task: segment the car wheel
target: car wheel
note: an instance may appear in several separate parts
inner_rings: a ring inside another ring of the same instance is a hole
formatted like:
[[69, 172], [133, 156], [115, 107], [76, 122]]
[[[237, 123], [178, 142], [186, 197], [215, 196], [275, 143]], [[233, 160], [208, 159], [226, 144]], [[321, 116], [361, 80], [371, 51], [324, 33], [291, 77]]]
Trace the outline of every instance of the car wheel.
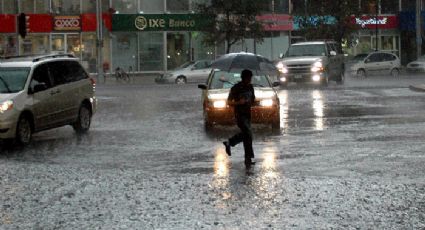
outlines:
[[186, 77], [182, 76], [180, 76], [176, 78], [175, 83], [178, 84], [186, 84], [187, 80], [186, 82]]
[[32, 130], [30, 121], [27, 116], [24, 115], [20, 117], [18, 122], [17, 125], [16, 136], [16, 140], [17, 144], [22, 145], [27, 145], [30, 143], [32, 136]]
[[359, 69], [357, 72], [357, 76], [360, 78], [365, 78], [366, 77], [366, 73], [364, 69]]
[[399, 70], [397, 69], [392, 69], [391, 72], [391, 76], [394, 77], [398, 77], [399, 75]]
[[85, 133], [89, 130], [91, 123], [91, 119], [92, 113], [87, 104], [82, 104], [80, 107], [77, 120], [73, 125], [73, 127], [76, 132], [80, 134]]

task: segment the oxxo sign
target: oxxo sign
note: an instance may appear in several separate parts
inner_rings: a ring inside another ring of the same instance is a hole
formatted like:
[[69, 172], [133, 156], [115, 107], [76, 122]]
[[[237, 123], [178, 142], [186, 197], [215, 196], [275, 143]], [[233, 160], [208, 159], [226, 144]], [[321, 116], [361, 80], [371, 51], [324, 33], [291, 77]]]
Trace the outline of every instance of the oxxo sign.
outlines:
[[81, 29], [81, 21], [80, 16], [55, 16], [53, 19], [53, 26], [55, 31], [80, 31]]
[[201, 15], [193, 14], [160, 14], [138, 15], [134, 15], [124, 14], [126, 15], [114, 14], [112, 20], [112, 30], [115, 31], [192, 31], [201, 30], [206, 21], [203, 19]]

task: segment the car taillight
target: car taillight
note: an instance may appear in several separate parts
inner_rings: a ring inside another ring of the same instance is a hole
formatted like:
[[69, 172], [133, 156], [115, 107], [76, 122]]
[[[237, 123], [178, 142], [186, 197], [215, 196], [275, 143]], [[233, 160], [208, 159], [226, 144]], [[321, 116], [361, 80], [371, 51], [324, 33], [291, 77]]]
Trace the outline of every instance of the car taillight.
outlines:
[[93, 87], [96, 86], [96, 82], [94, 78], [90, 78], [90, 81]]

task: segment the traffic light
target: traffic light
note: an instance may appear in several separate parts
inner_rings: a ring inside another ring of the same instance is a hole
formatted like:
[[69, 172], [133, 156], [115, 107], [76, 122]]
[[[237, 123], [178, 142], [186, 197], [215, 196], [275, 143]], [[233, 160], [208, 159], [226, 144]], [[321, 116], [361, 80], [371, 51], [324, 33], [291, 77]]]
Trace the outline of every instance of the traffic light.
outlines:
[[22, 13], [18, 15], [18, 31], [19, 35], [23, 38], [25, 38], [29, 29], [29, 21], [28, 23], [29, 16], [25, 15], [25, 13]]

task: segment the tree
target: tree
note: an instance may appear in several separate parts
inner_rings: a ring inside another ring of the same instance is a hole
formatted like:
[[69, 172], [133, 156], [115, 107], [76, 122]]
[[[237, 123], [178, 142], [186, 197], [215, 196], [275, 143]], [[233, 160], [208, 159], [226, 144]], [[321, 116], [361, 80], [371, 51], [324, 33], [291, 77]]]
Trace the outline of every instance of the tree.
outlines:
[[261, 1], [255, 0], [211, 0], [209, 4], [208, 3], [198, 4], [198, 13], [203, 14], [208, 20], [204, 29], [205, 36], [203, 42], [207, 45], [215, 46], [218, 43], [226, 42], [226, 53], [229, 53], [232, 45], [246, 38], [252, 38], [258, 42], [262, 42], [264, 35], [264, 28], [263, 23], [256, 19], [256, 16], [260, 15], [261, 7], [262, 6]]
[[301, 27], [301, 32], [308, 40], [319, 39], [333, 39], [341, 44], [345, 39], [350, 45], [354, 39], [351, 35], [360, 27], [353, 22], [353, 16], [358, 16], [360, 13], [359, 1], [349, 0], [294, 0], [294, 4], [304, 4], [304, 12], [299, 12], [301, 16], [296, 19]]

